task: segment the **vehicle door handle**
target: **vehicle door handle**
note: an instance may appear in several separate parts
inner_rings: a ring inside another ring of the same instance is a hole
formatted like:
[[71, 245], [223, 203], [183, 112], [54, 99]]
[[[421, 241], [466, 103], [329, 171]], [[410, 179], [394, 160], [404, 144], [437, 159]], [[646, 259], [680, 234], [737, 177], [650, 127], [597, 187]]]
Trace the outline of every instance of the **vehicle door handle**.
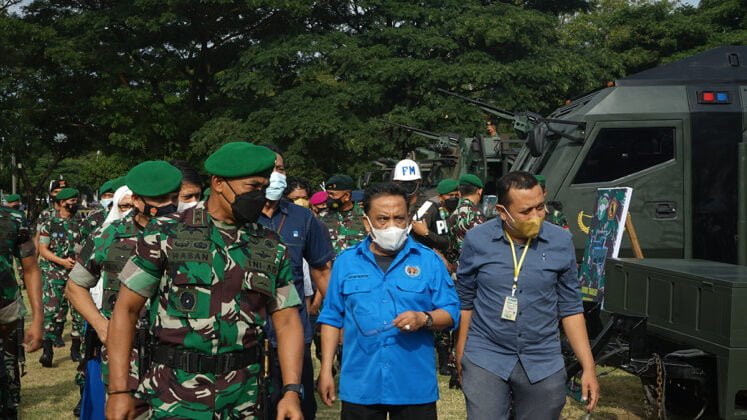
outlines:
[[677, 215], [677, 211], [675, 207], [674, 208], [674, 203], [657, 203], [655, 209], [655, 216], [663, 218], [675, 218]]

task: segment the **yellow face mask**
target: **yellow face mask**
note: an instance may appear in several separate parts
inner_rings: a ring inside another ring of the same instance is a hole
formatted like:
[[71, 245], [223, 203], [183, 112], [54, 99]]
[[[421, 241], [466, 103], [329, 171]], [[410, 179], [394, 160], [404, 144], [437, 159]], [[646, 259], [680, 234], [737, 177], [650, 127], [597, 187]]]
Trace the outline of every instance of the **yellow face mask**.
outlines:
[[501, 205], [511, 220], [511, 222], [506, 221], [506, 224], [517, 238], [530, 238], [532, 239], [537, 237], [544, 219], [540, 217], [534, 217], [524, 221], [519, 221], [515, 219], [505, 207]]
[[294, 200], [294, 204], [298, 205], [305, 208], [309, 208], [309, 200], [304, 198], [296, 198], [298, 199]]

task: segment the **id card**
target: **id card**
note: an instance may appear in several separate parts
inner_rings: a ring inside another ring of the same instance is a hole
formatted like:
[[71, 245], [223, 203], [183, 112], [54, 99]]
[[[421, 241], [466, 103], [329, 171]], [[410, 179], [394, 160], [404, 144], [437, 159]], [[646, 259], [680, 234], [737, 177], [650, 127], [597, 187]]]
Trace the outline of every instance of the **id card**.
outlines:
[[506, 296], [502, 313], [501, 317], [506, 320], [515, 321], [517, 316], [518, 310], [518, 298], [511, 296]]

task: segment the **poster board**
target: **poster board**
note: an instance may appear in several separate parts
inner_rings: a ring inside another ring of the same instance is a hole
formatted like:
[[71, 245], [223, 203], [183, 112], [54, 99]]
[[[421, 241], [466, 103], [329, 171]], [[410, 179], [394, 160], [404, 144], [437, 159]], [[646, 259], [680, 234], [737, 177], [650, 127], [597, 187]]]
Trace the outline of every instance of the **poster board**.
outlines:
[[616, 258], [619, 253], [633, 189], [626, 187], [619, 188], [598, 188], [596, 200], [589, 231], [586, 241], [584, 256], [579, 269], [579, 278], [581, 285], [583, 300], [597, 303], [602, 302], [604, 294], [605, 276], [604, 270], [606, 258]]

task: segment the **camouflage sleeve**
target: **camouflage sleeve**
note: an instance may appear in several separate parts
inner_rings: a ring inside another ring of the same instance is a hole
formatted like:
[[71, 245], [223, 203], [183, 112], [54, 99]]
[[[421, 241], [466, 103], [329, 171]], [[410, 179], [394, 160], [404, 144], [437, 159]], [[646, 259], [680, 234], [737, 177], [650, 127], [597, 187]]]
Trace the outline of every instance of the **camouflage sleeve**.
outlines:
[[101, 260], [105, 252], [103, 241], [101, 236], [102, 232], [98, 229], [93, 236], [86, 240], [84, 245], [76, 260], [76, 264], [70, 273], [69, 278], [76, 284], [82, 287], [89, 289], [93, 287], [97, 284], [101, 274], [100, 267]]
[[51, 243], [50, 234], [50, 219], [45, 219], [39, 226], [39, 230], [40, 238], [39, 240], [40, 244], [48, 245]]
[[152, 297], [157, 291], [163, 271], [165, 257], [161, 247], [161, 240], [162, 236], [156, 220], [152, 220], [146, 227], [142, 234], [139, 238], [133, 255], [125, 265], [120, 274], [119, 279], [125, 286], [142, 296], [148, 298]]
[[270, 313], [280, 310], [300, 305], [301, 301], [294, 285], [293, 276], [288, 253], [286, 246], [283, 245], [278, 247], [278, 253], [279, 267], [278, 274], [275, 280], [276, 289], [274, 301], [270, 301], [267, 308]]
[[473, 219], [471, 224], [470, 229], [473, 227], [483, 223], [487, 220], [486, 219], [482, 212], [478, 210], [474, 214], [474, 219]]
[[17, 245], [15, 256], [20, 259], [36, 255], [36, 250], [27, 219], [23, 215], [19, 215], [19, 227], [16, 241]]

